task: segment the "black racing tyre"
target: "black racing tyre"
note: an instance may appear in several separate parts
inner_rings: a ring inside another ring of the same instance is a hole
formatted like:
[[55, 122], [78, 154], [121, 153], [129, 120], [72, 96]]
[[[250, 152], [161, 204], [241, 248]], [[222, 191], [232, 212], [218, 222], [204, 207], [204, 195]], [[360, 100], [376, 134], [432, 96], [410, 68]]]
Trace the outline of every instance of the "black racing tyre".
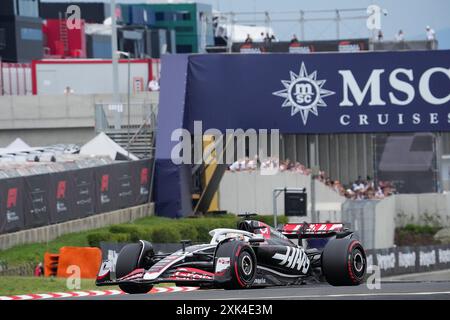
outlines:
[[250, 288], [255, 280], [256, 274], [256, 262], [257, 264], [256, 256], [252, 248], [246, 244], [238, 241], [232, 241], [222, 245], [226, 246], [230, 246], [230, 252], [232, 252], [231, 259], [231, 277], [230, 281], [224, 284], [224, 289], [230, 290], [239, 289]]
[[[141, 253], [142, 247], [142, 243], [135, 243], [133, 244], [129, 244], [123, 247], [119, 254], [117, 258], [116, 267], [116, 277], [119, 278], [125, 276], [134, 270], [142, 266], [138, 265], [140, 264], [139, 260]], [[119, 286], [121, 290], [127, 293], [132, 294], [136, 294], [147, 293], [152, 289], [153, 285], [149, 284], [131, 283], [120, 283]]]
[[353, 239], [333, 239], [328, 242], [322, 253], [322, 271], [328, 283], [334, 286], [351, 286], [361, 284], [364, 280], [367, 266], [367, 262], [365, 252], [360, 242]]
[[149, 284], [129, 283], [121, 283], [123, 284], [119, 284], [119, 288], [124, 292], [130, 294], [144, 294], [149, 292], [153, 287], [153, 285]]

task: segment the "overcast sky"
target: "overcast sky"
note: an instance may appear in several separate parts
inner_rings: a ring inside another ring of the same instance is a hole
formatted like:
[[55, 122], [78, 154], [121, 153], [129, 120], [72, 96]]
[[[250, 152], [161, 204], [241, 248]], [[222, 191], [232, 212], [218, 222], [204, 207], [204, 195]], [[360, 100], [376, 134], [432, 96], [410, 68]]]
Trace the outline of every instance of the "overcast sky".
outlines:
[[[251, 12], [257, 11], [262, 12], [290, 11], [297, 12], [301, 10], [316, 10], [331, 9], [366, 8], [371, 4], [377, 4], [388, 12], [387, 16], [382, 16], [382, 28], [385, 39], [393, 39], [396, 32], [400, 29], [404, 31], [406, 40], [425, 38], [425, 26], [429, 25], [436, 30], [441, 49], [450, 49], [450, 0], [380, 0], [376, 1], [368, 0], [261, 0], [200, 0], [199, 2], [212, 4], [213, 8], [220, 11]], [[305, 31], [306, 39], [331, 39], [336, 37], [336, 28], [334, 22], [311, 22], [306, 24]], [[341, 23], [341, 37], [366, 37], [370, 34], [366, 27], [364, 19], [345, 21]], [[298, 22], [274, 22], [272, 26], [278, 38], [285, 40], [291, 37], [292, 33], [300, 34], [300, 27]], [[245, 18], [255, 21], [263, 19], [263, 15], [249, 15]], [[295, 18], [300, 16], [294, 13], [293, 15], [284, 15], [285, 18]], [[355, 15], [364, 15], [363, 11], [348, 14]], [[333, 13], [320, 15], [322, 17], [332, 17]], [[272, 14], [273, 18], [280, 18], [284, 16]]]

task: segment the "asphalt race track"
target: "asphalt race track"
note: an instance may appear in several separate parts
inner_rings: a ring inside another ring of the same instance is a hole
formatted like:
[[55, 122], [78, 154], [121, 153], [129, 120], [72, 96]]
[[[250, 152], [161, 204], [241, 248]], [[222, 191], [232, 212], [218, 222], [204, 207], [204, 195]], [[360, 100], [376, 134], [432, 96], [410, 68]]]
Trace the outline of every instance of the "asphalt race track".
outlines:
[[264, 300], [268, 300], [281, 299], [286, 300], [333, 299], [349, 299], [353, 300], [382, 299], [397, 299], [401, 300], [414, 299], [431, 299], [433, 300], [450, 299], [450, 281], [427, 282], [405, 281], [382, 282], [380, 289], [369, 290], [366, 285], [362, 285], [355, 287], [333, 287], [327, 284], [318, 284], [297, 286], [264, 288], [258, 289], [236, 290], [231, 291], [214, 289], [212, 290], [200, 290], [189, 292], [159, 293], [155, 294], [121, 295], [109, 296], [70, 298], [68, 299], [111, 300], [217, 300], [251, 299]]

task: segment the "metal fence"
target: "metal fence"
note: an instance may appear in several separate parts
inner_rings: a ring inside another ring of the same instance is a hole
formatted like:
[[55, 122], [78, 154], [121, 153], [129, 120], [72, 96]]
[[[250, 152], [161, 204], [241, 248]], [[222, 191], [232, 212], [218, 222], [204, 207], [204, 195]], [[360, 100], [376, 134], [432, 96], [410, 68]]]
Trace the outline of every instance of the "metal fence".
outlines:
[[375, 248], [375, 207], [379, 201], [375, 200], [346, 200], [342, 206], [342, 220], [350, 229], [354, 230], [356, 234], [366, 249], [371, 249]]
[[5, 95], [32, 95], [32, 83], [31, 68], [31, 64], [27, 63], [5, 63], [0, 60], [0, 96]]
[[129, 108], [127, 103], [99, 103], [95, 104], [95, 124], [96, 132], [100, 132], [115, 129], [125, 129], [129, 128], [133, 129], [137, 129], [145, 123], [155, 129], [158, 109], [158, 105], [155, 103], [150, 103], [145, 102], [141, 103], [130, 103]]

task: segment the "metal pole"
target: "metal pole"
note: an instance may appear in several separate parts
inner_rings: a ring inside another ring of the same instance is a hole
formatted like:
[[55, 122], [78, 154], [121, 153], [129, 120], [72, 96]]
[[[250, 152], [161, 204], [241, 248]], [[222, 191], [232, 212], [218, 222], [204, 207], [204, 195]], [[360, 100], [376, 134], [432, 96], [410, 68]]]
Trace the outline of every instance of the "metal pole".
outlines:
[[234, 34], [235, 22], [235, 17], [233, 12], [231, 12], [229, 16], [229, 17], [231, 24], [231, 29], [229, 33], [227, 32], [227, 50], [230, 54], [232, 51], [232, 47]]
[[336, 10], [336, 39], [340, 40], [340, 18], [341, 20], [339, 10]]
[[269, 33], [270, 25], [270, 17], [268, 12], [265, 12], [265, 21], [266, 35], [270, 34]]
[[442, 169], [442, 161], [441, 163], [442, 157], [442, 132], [438, 132], [431, 135], [435, 136], [434, 137], [434, 143], [435, 165], [434, 171], [435, 175], [435, 180], [436, 192], [442, 192], [442, 178], [440, 174]]
[[310, 187], [311, 205], [311, 221], [312, 223], [316, 222], [315, 198], [315, 180], [316, 162], [316, 158], [315, 143], [310, 144], [310, 155], [311, 159], [310, 161], [312, 170], [311, 175]]
[[277, 226], [277, 206], [276, 202], [277, 198], [277, 191], [275, 188], [273, 191], [273, 207], [274, 223], [274, 228], [278, 227]]
[[119, 92], [118, 73], [118, 65], [117, 42], [117, 31], [115, 9], [116, 9], [115, 0], [111, 0], [111, 4], [110, 8], [111, 12], [111, 22], [112, 32], [111, 37], [112, 59], [112, 63], [113, 71], [112, 69], [113, 87], [113, 103], [116, 109], [114, 115], [114, 125], [115, 129], [120, 129], [121, 123], [121, 114], [118, 106], [120, 102]]
[[301, 40], [304, 41], [305, 39], [305, 25], [304, 12], [302, 9], [300, 12], [300, 23], [301, 33], [300, 37], [301, 35]]
[[130, 69], [130, 57], [131, 53], [129, 51], [128, 54], [128, 83], [127, 102], [127, 119], [127, 136], [128, 140], [127, 147], [127, 156], [129, 161], [130, 159], [130, 107], [131, 109], [130, 102], [130, 87], [131, 85], [130, 80], [131, 82], [130, 76], [131, 78]]

